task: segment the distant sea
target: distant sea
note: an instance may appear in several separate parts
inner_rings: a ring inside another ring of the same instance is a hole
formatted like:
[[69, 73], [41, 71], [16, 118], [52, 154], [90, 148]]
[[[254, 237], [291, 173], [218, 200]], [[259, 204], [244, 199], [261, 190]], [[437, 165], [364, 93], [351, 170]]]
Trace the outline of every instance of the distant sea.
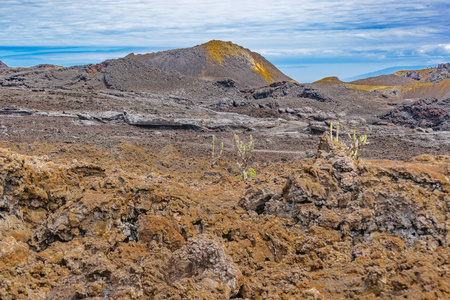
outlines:
[[387, 68], [373, 72], [368, 73], [348, 78], [342, 79], [342, 81], [349, 82], [365, 78], [378, 76], [383, 75], [388, 75], [398, 71], [411, 70], [418, 70], [425, 69], [428, 67], [434, 67], [437, 65], [432, 65], [428, 66], [398, 66]]
[[148, 53], [166, 50], [169, 50], [167, 48], [133, 47], [27, 47], [21, 47], [17, 46], [11, 47], [6, 47], [0, 46], [0, 60], [10, 67], [28, 67], [43, 64], [52, 64], [67, 67], [76, 65], [95, 64], [99, 63], [108, 59], [114, 59], [123, 57], [133, 52], [136, 53]]

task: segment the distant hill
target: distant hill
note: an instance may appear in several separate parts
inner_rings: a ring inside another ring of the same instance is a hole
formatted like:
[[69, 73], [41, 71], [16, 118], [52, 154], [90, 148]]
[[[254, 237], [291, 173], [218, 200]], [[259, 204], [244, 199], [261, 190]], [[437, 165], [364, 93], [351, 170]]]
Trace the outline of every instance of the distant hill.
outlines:
[[0, 62], [0, 69], [7, 68], [9, 67], [1, 61]]
[[401, 94], [402, 92], [403, 97], [414, 98], [422, 98], [424, 97], [429, 98], [434, 97], [440, 99], [450, 98], [450, 63], [443, 63], [434, 68], [429, 68], [421, 70], [403, 71], [394, 73], [394, 75], [401, 76], [414, 79], [414, 83], [402, 89]]
[[345, 86], [352, 89], [372, 92], [381, 93], [387, 96], [393, 96], [406, 99], [413, 98], [432, 98], [443, 99], [450, 98], [450, 63], [444, 63], [432, 68], [426, 68], [418, 70], [402, 70], [386, 75], [380, 75], [356, 80], [349, 82], [340, 81], [337, 77], [328, 77], [314, 83], [316, 84], [334, 86], [338, 85]]
[[348, 78], [343, 79], [343, 81], [348, 82], [356, 81], [356, 80], [383, 75], [388, 75], [398, 71], [409, 70], [418, 70], [427, 68], [427, 66], [396, 66], [388, 68], [368, 73], [355, 76]]
[[130, 54], [126, 59], [133, 59], [165, 72], [177, 72], [183, 75], [193, 77], [209, 80], [213, 80], [228, 77], [233, 79], [238, 87], [252, 87], [263, 86], [274, 82], [283, 81], [292, 81], [292, 79], [284, 74], [262, 56], [257, 53], [230, 42], [214, 40], [207, 43], [193, 47], [153, 53], [141, 55]]
[[407, 86], [416, 82], [414, 79], [408, 77], [395, 75], [396, 74], [391, 74], [387, 75], [380, 75], [378, 76], [361, 79], [350, 82], [352, 84], [361, 85], [384, 86]]
[[340, 78], [333, 76], [329, 76], [331, 77], [326, 77], [322, 79], [315, 82], [313, 83], [316, 84], [325, 84], [323, 85], [330, 84], [336, 85], [341, 84], [345, 84], [344, 82], [339, 79]]

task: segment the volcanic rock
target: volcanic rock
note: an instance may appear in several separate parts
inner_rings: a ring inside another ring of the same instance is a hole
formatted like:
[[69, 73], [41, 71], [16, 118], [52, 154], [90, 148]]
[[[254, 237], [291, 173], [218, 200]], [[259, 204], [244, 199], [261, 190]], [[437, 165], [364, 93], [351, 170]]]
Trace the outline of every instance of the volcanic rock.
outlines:
[[9, 67], [1, 61], [0, 62], [0, 69], [4, 69], [5, 67], [5, 69]]
[[404, 77], [413, 79], [414, 80], [418, 81], [422, 79], [421, 73], [416, 71], [408, 71], [404, 76]]
[[[175, 149], [165, 148], [158, 154], [129, 144], [122, 144], [112, 148], [94, 148], [81, 145], [11, 144], [17, 151], [35, 153], [31, 156], [0, 148], [0, 275], [0, 298], [64, 299], [77, 298], [147, 299], [158, 298], [248, 299], [277, 297], [289, 299], [313, 299], [421, 297], [444, 299], [450, 297], [449, 274], [441, 271], [448, 267], [449, 247], [449, 195], [450, 157], [424, 155], [405, 162], [384, 160], [352, 160], [341, 143], [333, 141], [325, 134], [314, 159], [255, 167], [258, 177], [244, 181], [231, 175], [204, 176], [210, 166], [209, 158], [180, 156]], [[232, 162], [224, 158], [215, 171], [225, 175]]]
[[288, 96], [300, 98], [306, 98], [316, 100], [322, 102], [328, 102], [332, 100], [319, 92], [311, 86], [298, 84], [298, 83], [282, 81], [283, 82], [279, 82], [273, 83], [267, 86], [258, 88], [245, 90], [246, 93], [251, 95], [255, 99], [276, 98]]
[[399, 125], [404, 127], [415, 128], [419, 127], [424, 128], [431, 128], [434, 130], [450, 131], [450, 98], [445, 100], [439, 101], [436, 99], [421, 99], [416, 101], [411, 104], [405, 104], [401, 105], [382, 117], [383, 120], [386, 120], [394, 124]]
[[139, 222], [138, 234], [138, 238], [140, 241], [149, 243], [154, 240], [155, 240], [164, 245], [173, 251], [180, 248], [185, 242], [184, 238], [171, 226], [169, 221], [166, 218], [148, 215], [144, 215]]
[[426, 82], [440, 82], [446, 79], [450, 79], [450, 63], [445, 63], [443, 64], [439, 64], [435, 71], [431, 73], [429, 77], [426, 80]]
[[229, 298], [238, 294], [239, 290], [243, 283], [243, 277], [237, 266], [233, 263], [232, 258], [225, 254], [223, 248], [216, 242], [207, 238], [206, 236], [200, 235], [198, 237], [192, 238], [179, 250], [174, 252], [172, 259], [169, 264], [169, 282], [182, 281], [178, 284], [187, 286], [188, 281], [185, 279], [196, 278], [196, 285], [199, 287], [197, 293], [203, 293], [203, 289], [212, 291], [216, 290], [223, 289], [225, 298]]
[[235, 88], [236, 86], [236, 84], [234, 80], [230, 78], [223, 78], [225, 79], [220, 79], [215, 82], [214, 84], [221, 87], [226, 88]]
[[[449, 233], [442, 222], [445, 217], [446, 212], [439, 212], [438, 207], [444, 206], [446, 188], [439, 190], [437, 197], [422, 197], [412, 199], [409, 195], [417, 193], [424, 188], [414, 186], [419, 182], [431, 190], [436, 182], [429, 176], [433, 169], [426, 173], [425, 169], [415, 170], [405, 168], [397, 169], [390, 163], [383, 163], [378, 166], [370, 166], [364, 162], [357, 164], [348, 156], [347, 149], [343, 144], [331, 140], [326, 132], [322, 138], [316, 158], [314, 163], [298, 175], [290, 178], [280, 194], [265, 194], [263, 203], [259, 191], [241, 200], [240, 205], [247, 209], [252, 209], [260, 213], [269, 214], [274, 214], [280, 217], [291, 217], [305, 229], [314, 226], [319, 226], [340, 231], [343, 236], [349, 235], [354, 240], [368, 240], [375, 231], [393, 234], [402, 238], [407, 244], [414, 244], [417, 239], [424, 238], [428, 239], [431, 232], [436, 244], [448, 244]], [[382, 180], [374, 180], [381, 170], [387, 171], [386, 175], [392, 178], [409, 178], [410, 182], [399, 181], [395, 186], [389, 186]], [[429, 157], [420, 157], [409, 163], [414, 165], [418, 161], [434, 163], [434, 159]], [[391, 189], [398, 191], [394, 198], [383, 196], [385, 191]], [[424, 216], [432, 216], [440, 221], [433, 223], [426, 221]], [[438, 187], [447, 180], [444, 176], [438, 184]], [[370, 180], [372, 184], [367, 185]]]

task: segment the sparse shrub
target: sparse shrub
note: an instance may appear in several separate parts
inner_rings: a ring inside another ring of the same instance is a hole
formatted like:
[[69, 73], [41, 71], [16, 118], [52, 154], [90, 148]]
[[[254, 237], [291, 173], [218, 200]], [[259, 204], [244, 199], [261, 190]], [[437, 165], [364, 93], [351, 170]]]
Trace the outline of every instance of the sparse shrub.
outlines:
[[252, 177], [256, 176], [256, 172], [252, 169], [247, 170], [250, 160], [252, 156], [252, 152], [254, 149], [254, 145], [252, 135], [250, 135], [250, 140], [249, 142], [245, 144], [241, 141], [239, 139], [238, 135], [234, 135], [233, 140], [234, 144], [234, 148], [237, 154], [238, 158], [237, 165], [244, 179], [248, 178], [250, 174], [255, 175], [250, 177]]
[[[349, 148], [349, 152], [352, 159], [357, 160], [364, 153], [364, 149], [363, 149], [367, 142], [367, 135], [357, 137], [355, 131], [353, 131], [353, 135], [349, 134], [348, 135], [351, 140], [351, 144]], [[339, 142], [339, 128], [340, 124], [341, 123], [337, 122], [336, 129], [336, 134], [334, 138], [333, 137], [333, 122], [330, 122], [330, 139], [335, 142], [345, 145], [343, 142]]]
[[338, 120], [336, 128], [336, 136], [333, 140], [333, 122], [330, 122], [330, 139], [336, 142], [338, 142], [339, 138], [339, 129], [340, 123]]
[[222, 155], [224, 146], [224, 143], [222, 142], [221, 141], [219, 153], [217, 155], [215, 152], [215, 135], [213, 135], [212, 139], [212, 143], [211, 160], [211, 167], [214, 167], [217, 163], [218, 159], [220, 159]]
[[352, 142], [351, 146], [350, 147], [350, 154], [352, 158], [356, 160], [364, 153], [364, 149], [363, 148], [366, 144], [367, 139], [367, 135], [361, 136], [357, 138], [356, 135], [355, 130], [353, 133], [353, 136], [349, 134], [348, 135]]

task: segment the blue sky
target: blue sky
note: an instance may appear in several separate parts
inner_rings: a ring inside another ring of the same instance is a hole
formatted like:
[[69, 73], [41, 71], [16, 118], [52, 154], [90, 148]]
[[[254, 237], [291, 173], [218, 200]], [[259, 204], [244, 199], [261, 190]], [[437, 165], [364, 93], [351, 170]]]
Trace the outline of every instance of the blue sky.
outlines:
[[322, 0], [306, 0], [302, 1], [284, 0], [273, 1], [265, 0], [247, 1], [229, 0], [225, 1], [187, 0], [156, 1], [140, 0], [38, 0], [0, 0], [0, 60], [10, 66], [29, 66], [44, 63], [49, 63], [67, 66], [78, 64], [97, 63], [106, 59], [122, 57], [131, 52], [140, 53], [193, 46], [215, 39], [231, 41], [262, 54], [288, 75], [301, 82], [310, 82], [328, 76], [337, 76], [342, 79], [394, 66], [426, 66], [450, 61], [450, 2], [446, 0], [404, 0], [350, 0], [344, 1]]

